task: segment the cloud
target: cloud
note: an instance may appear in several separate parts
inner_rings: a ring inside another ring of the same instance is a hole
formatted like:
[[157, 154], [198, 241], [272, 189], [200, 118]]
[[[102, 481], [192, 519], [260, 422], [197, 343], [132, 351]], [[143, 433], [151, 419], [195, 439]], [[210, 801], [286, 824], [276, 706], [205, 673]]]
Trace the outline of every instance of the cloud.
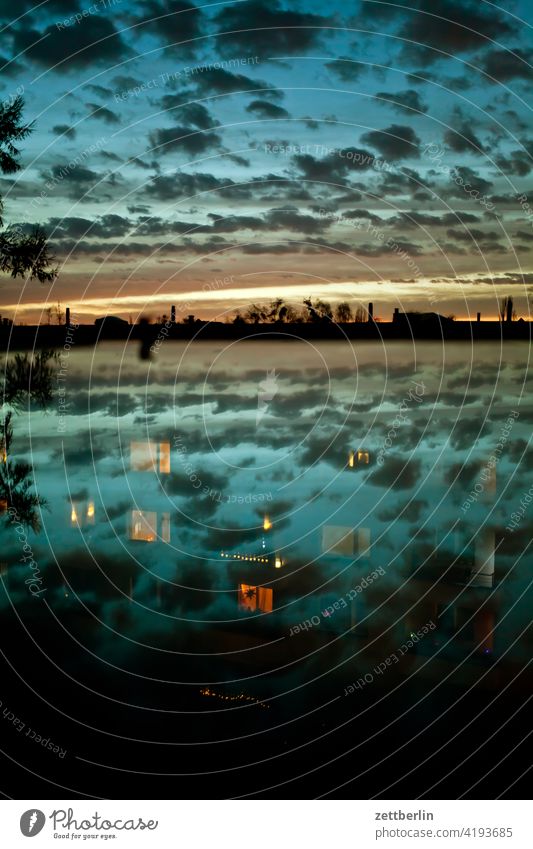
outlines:
[[66, 124], [61, 124], [59, 125], [53, 125], [51, 132], [59, 136], [65, 135], [64, 136], [69, 139], [74, 139], [76, 136], [76, 129]]
[[394, 124], [382, 130], [371, 131], [364, 134], [361, 138], [362, 142], [375, 148], [386, 158], [394, 160], [416, 157], [417, 159], [420, 154], [420, 140], [412, 128], [407, 126]]
[[316, 181], [333, 182], [344, 184], [346, 176], [350, 173], [364, 171], [371, 169], [375, 161], [374, 155], [366, 150], [352, 147], [350, 148], [343, 148], [320, 159], [310, 154], [296, 154], [291, 160], [305, 179]]
[[362, 73], [367, 70], [367, 66], [352, 59], [354, 58], [342, 57], [326, 63], [325, 67], [330, 71], [337, 76], [344, 82], [350, 82], [358, 80]]
[[260, 90], [262, 97], [278, 100], [282, 99], [284, 95], [279, 89], [273, 87], [268, 83], [262, 80], [257, 80], [242, 74], [236, 74], [221, 68], [205, 68], [200, 67], [196, 75], [192, 79], [199, 92], [207, 96], [217, 94], [243, 93]]
[[153, 130], [149, 135], [149, 141], [151, 146], [156, 149], [156, 154], [165, 155], [177, 150], [193, 156], [203, 153], [211, 149], [220, 147], [222, 140], [220, 134], [213, 132], [199, 131], [189, 126], [176, 126], [176, 127]]
[[120, 237], [126, 235], [132, 228], [132, 224], [127, 218], [114, 214], [106, 214], [98, 220], [91, 220], [79, 217], [68, 217], [63, 219], [55, 218], [49, 219], [46, 225], [47, 230], [54, 231], [55, 238], [60, 238], [66, 236], [76, 239], [89, 236], [102, 237]]
[[465, 193], [465, 186], [472, 190], [485, 195], [490, 193], [492, 186], [491, 182], [479, 176], [477, 172], [466, 166], [456, 166], [455, 171], [463, 181], [464, 185], [456, 185], [455, 181], [451, 181], [450, 185], [442, 195], [447, 194], [452, 197], [464, 197]]
[[391, 107], [402, 113], [407, 113], [411, 115], [415, 112], [427, 112], [428, 106], [422, 101], [418, 92], [412, 89], [408, 89], [396, 93], [382, 92], [377, 92], [375, 96], [377, 100], [378, 105]]
[[204, 105], [199, 103], [183, 103], [183, 94], [172, 94], [163, 96], [160, 101], [161, 108], [166, 111], [178, 110], [179, 120], [185, 122], [201, 129], [207, 129], [219, 126], [219, 122], [215, 119]]
[[495, 163], [505, 174], [509, 174], [517, 176], [526, 176], [532, 171], [532, 159], [530, 154], [526, 151], [517, 149], [511, 152], [508, 156], [501, 155], [495, 156]]
[[475, 135], [469, 123], [464, 122], [456, 129], [449, 129], [444, 132], [444, 141], [450, 150], [460, 153], [466, 152], [480, 156], [484, 154], [485, 150], [484, 146], [480, 139]]
[[[201, 11], [192, 4], [178, 0], [144, 0], [140, 4], [143, 14], [136, 21], [142, 25], [135, 28], [135, 32], [142, 36], [147, 32], [153, 34], [167, 44], [172, 45], [172, 50], [186, 56], [194, 56], [196, 45], [193, 40], [200, 38], [204, 32], [204, 17]], [[194, 43], [180, 43], [190, 41]]]
[[401, 490], [414, 488], [419, 479], [421, 472], [421, 462], [418, 460], [405, 460], [395, 457], [389, 455], [385, 460], [384, 465], [374, 470], [368, 478], [368, 483], [375, 486]]
[[25, 27], [15, 30], [13, 41], [16, 53], [23, 52], [26, 59], [49, 68], [54, 68], [59, 72], [66, 68], [85, 68], [89, 65], [103, 64], [108, 66], [131, 56], [132, 52], [109, 19], [92, 15], [84, 18], [82, 22], [65, 30], [58, 29], [54, 23], [41, 32]]
[[88, 119], [100, 120], [109, 125], [115, 125], [120, 124], [120, 120], [116, 113], [109, 109], [98, 104], [88, 102], [85, 104], [88, 109], [92, 110], [91, 114], [87, 115]]
[[233, 180], [218, 178], [211, 174], [205, 173], [188, 174], [177, 171], [174, 175], [166, 176], [156, 176], [146, 187], [146, 193], [161, 200], [166, 200], [181, 197], [193, 197], [204, 192], [210, 192], [228, 185], [233, 185]]
[[286, 118], [290, 117], [288, 112], [283, 108], [264, 100], [254, 100], [246, 107], [246, 111], [254, 114], [261, 118], [267, 119], [271, 118], [276, 119]]
[[217, 42], [223, 52], [227, 54], [237, 51], [244, 55], [257, 54], [264, 56], [273, 54], [301, 53], [318, 46], [322, 41], [324, 32], [323, 28], [333, 24], [333, 18], [307, 12], [282, 9], [277, 0], [266, 2], [262, 0], [247, 0], [247, 2], [225, 8], [214, 18], [219, 26], [219, 35]]
[[103, 99], [106, 99], [113, 95], [113, 90], [100, 85], [89, 84], [85, 86], [84, 85], [84, 89], [90, 91], [97, 96]]
[[530, 51], [529, 53], [516, 47], [511, 50], [499, 49], [493, 49], [484, 54], [481, 64], [481, 67], [489, 76], [493, 78], [492, 82], [505, 81], [516, 79], [531, 80], [533, 77], [533, 56]]
[[268, 212], [265, 217], [267, 231], [270, 230], [286, 230], [300, 232], [310, 234], [321, 233], [331, 225], [331, 221], [324, 217], [317, 218], [307, 215], [303, 215], [295, 208], [287, 208], [285, 209], [273, 209]]
[[[416, 43], [404, 48], [404, 53], [430, 61], [437, 61], [441, 55], [435, 51], [440, 51], [452, 54], [473, 50], [486, 45], [491, 38], [499, 40], [516, 32], [516, 25], [510, 16], [499, 11], [497, 7], [481, 4], [475, 0], [435, 0], [426, 6], [426, 0], [418, 0], [419, 11], [410, 10], [399, 31], [400, 37]], [[435, 50], [427, 50], [426, 46]]]

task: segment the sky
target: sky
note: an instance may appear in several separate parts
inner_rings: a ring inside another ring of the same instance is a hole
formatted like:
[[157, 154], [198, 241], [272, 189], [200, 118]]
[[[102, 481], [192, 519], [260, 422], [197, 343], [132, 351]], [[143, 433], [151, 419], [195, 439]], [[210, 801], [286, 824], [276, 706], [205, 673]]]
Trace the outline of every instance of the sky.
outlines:
[[59, 302], [85, 322], [107, 313], [128, 317], [169, 315], [171, 303], [182, 314], [221, 319], [248, 305], [281, 296], [298, 307], [307, 296], [362, 305], [373, 300], [375, 315], [389, 321], [394, 308], [436, 310], [446, 315], [496, 317], [499, 299], [512, 293], [518, 313], [526, 316], [533, 271], [530, 255], [533, 237], [531, 78], [531, 8], [522, 0], [501, 6], [486, 1], [419, 0], [401, 5], [376, 1], [323, 3], [251, 0], [193, 5], [185, 2], [106, 0], [51, 0], [37, 4], [21, 0], [13, 19], [13, 4], [1, 0], [1, 99], [6, 102], [23, 93], [26, 120], [34, 123], [33, 133], [23, 142], [20, 172], [0, 178], [6, 223], [24, 228], [37, 223], [45, 228], [58, 261], [59, 276], [52, 285], [3, 277], [0, 289], [0, 314], [31, 323], [46, 320], [44, 309]]

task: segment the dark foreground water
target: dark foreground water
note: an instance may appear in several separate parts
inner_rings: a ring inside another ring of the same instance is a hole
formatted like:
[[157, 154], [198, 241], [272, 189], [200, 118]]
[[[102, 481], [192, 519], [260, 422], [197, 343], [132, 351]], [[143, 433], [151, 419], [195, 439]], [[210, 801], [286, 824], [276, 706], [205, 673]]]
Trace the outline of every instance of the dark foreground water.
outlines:
[[530, 758], [526, 735], [531, 729], [531, 533], [533, 513], [531, 372], [528, 345], [407, 343], [343, 345], [271, 342], [164, 344], [153, 362], [140, 361], [137, 348], [116, 343], [62, 354], [55, 367], [54, 397], [46, 410], [16, 408], [8, 462], [27, 461], [29, 485], [44, 499], [39, 530], [7, 522], [9, 502], [0, 503], [0, 701], [3, 769], [13, 796], [44, 798], [94, 796], [118, 798], [267, 796], [292, 797], [383, 795], [391, 798], [523, 795]]

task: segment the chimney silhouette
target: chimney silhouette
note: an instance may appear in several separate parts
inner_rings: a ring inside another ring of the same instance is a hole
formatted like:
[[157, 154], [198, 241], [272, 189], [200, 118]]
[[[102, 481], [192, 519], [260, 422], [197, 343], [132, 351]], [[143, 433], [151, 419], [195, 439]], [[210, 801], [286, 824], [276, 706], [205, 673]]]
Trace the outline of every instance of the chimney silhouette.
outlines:
[[176, 320], [176, 309], [175, 305], [172, 305], [171, 308], [171, 319], [170, 319], [172, 324], [175, 324]]
[[65, 319], [65, 323], [68, 328], [70, 325], [70, 308], [68, 307], [66, 307]]
[[372, 322], [373, 320], [373, 303], [371, 302], [369, 302], [368, 307], [368, 322]]
[[481, 313], [479, 312], [477, 312], [477, 322], [480, 322], [481, 320]]
[[393, 322], [397, 322], [399, 319], [399, 308], [395, 308], [394, 311], [393, 318]]
[[508, 323], [512, 322], [513, 308], [513, 300], [511, 296], [509, 296], [507, 301], [506, 320]]

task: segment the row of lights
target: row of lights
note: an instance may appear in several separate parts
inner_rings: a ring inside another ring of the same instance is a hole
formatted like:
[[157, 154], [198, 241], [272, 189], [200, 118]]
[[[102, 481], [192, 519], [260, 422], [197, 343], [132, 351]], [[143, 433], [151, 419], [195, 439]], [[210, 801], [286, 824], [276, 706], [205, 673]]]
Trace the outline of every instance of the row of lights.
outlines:
[[[269, 558], [266, 558], [258, 556], [251, 556], [236, 554], [230, 554], [221, 552], [220, 556], [223, 558], [228, 558], [233, 559], [253, 562], [268, 563], [270, 562]], [[274, 557], [274, 568], [282, 568], [283, 564], [282, 558], [278, 556]]]
[[234, 696], [224, 694], [213, 691], [208, 688], [200, 689], [200, 694], [206, 696], [212, 696], [225, 701], [250, 701], [268, 709], [270, 705], [264, 703], [251, 696], [242, 693]]
[[248, 556], [237, 554], [233, 555], [221, 552], [221, 557], [257, 562], [265, 563], [269, 562], [268, 558], [264, 558], [256, 556]]

